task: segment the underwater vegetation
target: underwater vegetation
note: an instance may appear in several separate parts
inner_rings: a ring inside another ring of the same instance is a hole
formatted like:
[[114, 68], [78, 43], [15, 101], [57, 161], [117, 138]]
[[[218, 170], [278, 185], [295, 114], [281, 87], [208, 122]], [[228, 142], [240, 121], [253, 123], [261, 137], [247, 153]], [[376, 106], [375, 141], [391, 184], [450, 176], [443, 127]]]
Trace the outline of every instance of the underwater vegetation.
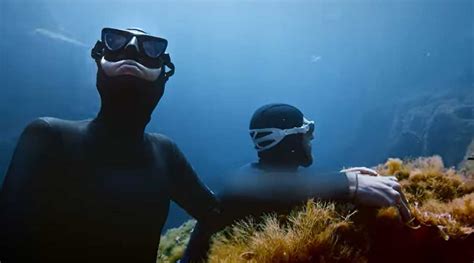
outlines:
[[[403, 191], [411, 207], [413, 218], [408, 224], [401, 222], [397, 208], [391, 207], [378, 209], [358, 208], [351, 204], [340, 204], [310, 200], [303, 206], [294, 210], [290, 215], [266, 215], [260, 219], [250, 218], [239, 222], [214, 235], [208, 262], [472, 262], [474, 256], [474, 170], [464, 167], [457, 169], [444, 167], [442, 160], [439, 156], [410, 160], [390, 159], [385, 163], [375, 167], [380, 174], [397, 176], [402, 186]], [[175, 262], [184, 250], [193, 222], [189, 221], [178, 229], [170, 230], [163, 236], [159, 251], [159, 262]]]
[[172, 228], [167, 231], [160, 239], [160, 244], [158, 250], [158, 255], [157, 262], [175, 262], [179, 260], [183, 255], [190, 237], [190, 235], [196, 223], [196, 220], [189, 220], [177, 228]]

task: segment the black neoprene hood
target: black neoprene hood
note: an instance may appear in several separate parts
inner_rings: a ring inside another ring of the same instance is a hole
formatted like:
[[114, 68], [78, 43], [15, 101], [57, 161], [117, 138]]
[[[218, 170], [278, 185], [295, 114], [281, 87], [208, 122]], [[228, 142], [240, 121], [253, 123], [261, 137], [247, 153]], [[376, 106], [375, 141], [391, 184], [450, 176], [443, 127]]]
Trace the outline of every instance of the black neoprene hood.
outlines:
[[251, 119], [249, 129], [277, 128], [282, 129], [287, 129], [296, 127], [300, 127], [303, 123], [303, 114], [300, 110], [293, 106], [287, 104], [279, 103], [265, 105], [256, 110]]

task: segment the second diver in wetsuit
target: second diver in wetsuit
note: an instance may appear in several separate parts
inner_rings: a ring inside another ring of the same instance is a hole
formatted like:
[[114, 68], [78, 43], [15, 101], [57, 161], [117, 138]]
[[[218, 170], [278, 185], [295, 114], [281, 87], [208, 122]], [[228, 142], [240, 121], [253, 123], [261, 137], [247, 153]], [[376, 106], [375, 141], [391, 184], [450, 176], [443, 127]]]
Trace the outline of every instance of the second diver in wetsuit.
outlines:
[[[341, 173], [328, 174], [315, 176], [301, 172], [297, 168], [310, 166], [313, 162], [313, 158], [311, 150], [311, 141], [314, 135], [314, 122], [306, 119], [301, 111], [293, 106], [285, 104], [269, 104], [258, 109], [254, 114], [250, 123], [250, 135], [253, 141], [259, 157], [258, 161], [246, 165], [230, 177], [226, 186], [219, 194], [222, 211], [219, 221], [204, 225], [199, 221], [193, 232], [184, 256], [181, 262], [200, 262], [206, 258], [212, 234], [233, 223], [248, 216], [258, 217], [269, 212], [276, 212], [280, 214], [287, 214], [296, 206], [312, 197], [327, 200], [347, 202], [354, 202], [361, 205], [380, 207], [385, 206], [398, 205], [402, 216], [406, 221], [410, 215], [401, 197], [400, 186], [393, 177], [358, 176], [362, 174], [376, 175], [375, 171], [362, 167], [347, 169]], [[261, 191], [267, 187], [271, 187], [272, 191]]]

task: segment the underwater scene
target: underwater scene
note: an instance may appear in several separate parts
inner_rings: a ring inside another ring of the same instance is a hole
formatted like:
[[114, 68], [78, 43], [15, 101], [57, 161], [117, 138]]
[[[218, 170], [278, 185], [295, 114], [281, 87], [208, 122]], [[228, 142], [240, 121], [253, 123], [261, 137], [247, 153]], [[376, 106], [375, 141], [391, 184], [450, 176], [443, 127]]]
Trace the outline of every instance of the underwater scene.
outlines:
[[474, 1], [468, 0], [28, 0], [0, 0], [0, 88], [0, 183], [0, 262], [407, 262], [474, 262]]

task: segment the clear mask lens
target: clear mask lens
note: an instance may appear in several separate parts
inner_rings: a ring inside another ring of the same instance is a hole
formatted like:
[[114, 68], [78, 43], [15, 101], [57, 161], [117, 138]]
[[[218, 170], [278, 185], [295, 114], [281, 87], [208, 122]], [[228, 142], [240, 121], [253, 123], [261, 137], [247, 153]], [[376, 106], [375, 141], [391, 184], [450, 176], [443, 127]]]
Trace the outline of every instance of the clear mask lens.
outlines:
[[109, 50], [114, 51], [116, 51], [124, 47], [127, 43], [127, 39], [125, 36], [111, 32], [107, 32], [106, 34], [105, 32], [104, 38], [105, 44]]
[[149, 40], [144, 40], [142, 44], [144, 51], [146, 55], [152, 58], [156, 58], [160, 56], [164, 51], [166, 48], [166, 44], [165, 42], [154, 39], [147, 39]]

